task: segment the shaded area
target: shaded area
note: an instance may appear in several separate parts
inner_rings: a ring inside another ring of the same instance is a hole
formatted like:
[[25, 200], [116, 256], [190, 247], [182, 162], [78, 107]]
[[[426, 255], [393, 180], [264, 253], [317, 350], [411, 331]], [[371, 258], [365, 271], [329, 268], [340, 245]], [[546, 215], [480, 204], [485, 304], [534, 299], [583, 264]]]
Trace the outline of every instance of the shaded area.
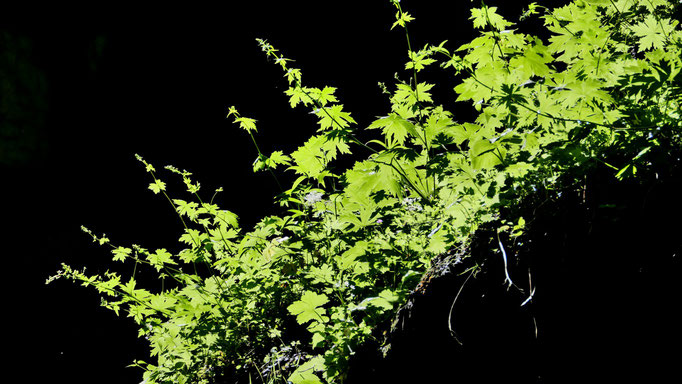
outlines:
[[47, 84], [44, 70], [37, 65], [40, 61], [36, 56], [36, 48], [33, 41], [29, 37], [0, 30], [0, 96], [0, 154], [0, 166], [33, 166], [45, 161], [47, 154], [46, 130], [47, 98]]
[[[502, 239], [510, 263], [509, 272], [514, 282], [522, 291], [505, 286], [504, 265], [493, 225], [483, 228], [467, 253], [472, 257], [450, 267], [452, 272], [432, 279], [422, 293], [415, 293], [401, 313], [397, 327], [389, 337], [391, 348], [385, 361], [375, 349], [368, 348], [355, 356], [349, 382], [443, 382], [474, 383], [513, 382], [536, 383], [640, 381], [647, 383], [680, 379], [679, 366], [682, 316], [676, 308], [681, 301], [682, 245], [676, 220], [682, 213], [682, 168], [678, 158], [677, 163], [642, 176], [642, 180], [617, 182], [609, 172], [591, 171], [579, 186], [563, 191], [560, 197], [540, 196], [522, 209], [522, 214], [529, 222], [528, 232], [517, 241]], [[484, 268], [462, 287], [469, 275], [461, 273], [476, 262]], [[528, 271], [535, 293], [531, 301], [521, 308], [530, 291]], [[457, 336], [450, 335], [448, 317]], [[453, 301], [461, 287], [461, 293], [453, 307]]]

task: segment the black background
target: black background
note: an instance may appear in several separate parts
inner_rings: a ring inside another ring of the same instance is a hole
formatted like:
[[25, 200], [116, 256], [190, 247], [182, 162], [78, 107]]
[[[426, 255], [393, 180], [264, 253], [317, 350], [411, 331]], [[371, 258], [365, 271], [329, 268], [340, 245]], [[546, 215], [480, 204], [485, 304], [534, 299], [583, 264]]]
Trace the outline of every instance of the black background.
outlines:
[[[61, 262], [99, 274], [111, 267], [110, 255], [80, 231], [81, 224], [106, 235], [117, 245], [138, 244], [150, 249], [165, 247], [173, 250], [182, 227], [164, 198], [146, 189], [150, 179], [133, 155], [138, 152], [168, 180], [172, 176], [160, 168], [168, 164], [193, 172], [207, 199], [218, 186], [226, 189], [216, 200], [221, 207], [237, 213], [246, 230], [262, 216], [278, 212], [271, 199], [278, 190], [268, 174], [252, 174], [251, 164], [257, 155], [248, 136], [224, 118], [228, 107], [234, 104], [244, 116], [258, 119], [258, 142], [266, 154], [278, 149], [290, 153], [316, 130], [315, 119], [303, 109], [291, 110], [283, 92], [287, 86], [279, 67], [267, 61], [254, 38], [266, 38], [301, 68], [307, 86], [337, 86], [337, 96], [362, 128], [390, 108], [376, 82], [393, 83], [394, 72], [408, 78], [403, 70], [407, 51], [402, 29], [389, 30], [396, 12], [388, 1], [298, 2], [251, 2], [247, 4], [177, 6], [167, 3], [154, 7], [96, 5], [85, 8], [2, 9], [0, 13], [4, 79], [3, 97], [4, 121], [19, 127], [19, 133], [0, 137], [20, 149], [15, 157], [2, 156], [3, 247], [4, 330], [9, 339], [9, 371], [22, 374], [22, 382], [89, 383], [137, 383], [142, 373], [125, 365], [147, 357], [145, 341], [137, 338], [134, 323], [100, 307], [97, 293], [62, 280], [45, 287], [44, 280], [58, 270]], [[448, 39], [451, 50], [474, 37], [466, 1], [404, 1], [402, 6], [417, 19], [409, 26], [413, 49]], [[446, 107], [453, 107], [452, 76], [439, 76], [435, 93]], [[502, 14], [516, 21], [525, 2], [497, 4]], [[184, 188], [170, 182], [172, 196], [183, 197]], [[112, 267], [129, 273], [125, 266]]]

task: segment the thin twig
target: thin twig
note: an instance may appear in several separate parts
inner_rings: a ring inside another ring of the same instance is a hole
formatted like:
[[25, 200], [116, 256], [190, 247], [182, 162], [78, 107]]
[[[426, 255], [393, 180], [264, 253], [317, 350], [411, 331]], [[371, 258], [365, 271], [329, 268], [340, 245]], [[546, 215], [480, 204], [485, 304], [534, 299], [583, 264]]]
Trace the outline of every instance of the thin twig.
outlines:
[[452, 316], [454, 311], [454, 307], [464, 287], [468, 281], [477, 269], [476, 267], [472, 267], [470, 272], [468, 276], [460, 287], [451, 305], [448, 318], [448, 326], [451, 336], [456, 340], [458, 344], [462, 345], [462, 343], [457, 336], [457, 335], [453, 328], [452, 323]]

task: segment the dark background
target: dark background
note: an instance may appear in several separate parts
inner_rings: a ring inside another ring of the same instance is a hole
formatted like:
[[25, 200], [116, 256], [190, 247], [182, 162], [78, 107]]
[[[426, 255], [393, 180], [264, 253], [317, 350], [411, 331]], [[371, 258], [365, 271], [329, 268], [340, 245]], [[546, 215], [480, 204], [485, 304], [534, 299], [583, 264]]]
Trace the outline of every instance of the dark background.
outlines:
[[[65, 8], [0, 9], [0, 164], [2, 208], [3, 277], [5, 332], [9, 337], [9, 371], [23, 374], [22, 382], [135, 383], [140, 381], [141, 371], [124, 367], [135, 359], [147, 359], [146, 343], [136, 337], [137, 331], [131, 319], [119, 318], [99, 305], [99, 296], [91, 290], [61, 280], [46, 287], [43, 282], [65, 262], [75, 267], [87, 266], [90, 273], [105, 272], [111, 265], [108, 249], [97, 247], [79, 228], [83, 224], [97, 233], [105, 233], [116, 244], [173, 249], [182, 230], [175, 214], [163, 198], [146, 189], [150, 179], [133, 156], [136, 152], [155, 165], [162, 178], [171, 179], [161, 168], [168, 164], [191, 171], [203, 187], [203, 196], [209, 199], [217, 186], [226, 189], [216, 200], [219, 205], [238, 214], [243, 227], [248, 230], [260, 217], [278, 212], [271, 199], [278, 190], [269, 175], [250, 172], [256, 153], [247, 135], [225, 119], [228, 106], [235, 105], [244, 116], [258, 119], [258, 143], [266, 154], [278, 149], [290, 153], [316, 130], [316, 120], [303, 109], [291, 110], [283, 92], [287, 86], [279, 67], [267, 61], [254, 39], [266, 38], [302, 70], [306, 86], [337, 86], [337, 96], [362, 128], [387, 111], [389, 104], [377, 85], [378, 80], [391, 85], [396, 72], [407, 78], [403, 69], [406, 58], [405, 36], [400, 28], [390, 31], [395, 12], [389, 1], [296, 2], [253, 2], [247, 5], [195, 6], [98, 6]], [[475, 36], [468, 20], [468, 2], [404, 1], [402, 6], [417, 19], [409, 26], [414, 50], [447, 39], [451, 50]], [[447, 108], [453, 107], [453, 77], [441, 76], [435, 93]], [[526, 1], [498, 5], [510, 20], [517, 20]], [[171, 182], [171, 195], [182, 197], [185, 189]]]

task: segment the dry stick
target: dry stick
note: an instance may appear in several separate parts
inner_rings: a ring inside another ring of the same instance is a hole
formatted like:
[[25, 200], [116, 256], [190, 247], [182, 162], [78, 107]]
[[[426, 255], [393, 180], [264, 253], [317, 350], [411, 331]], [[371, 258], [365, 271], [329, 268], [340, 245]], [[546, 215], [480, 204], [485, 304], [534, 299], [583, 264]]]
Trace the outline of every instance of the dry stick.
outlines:
[[525, 305], [532, 300], [533, 297], [535, 293], [535, 287], [532, 286], [532, 282], [530, 269], [528, 270], [529, 282], [529, 288], [530, 292], [528, 298], [522, 302], [523, 303], [519, 306], [523, 306]]
[[468, 277], [465, 280], [458, 291], [454, 299], [450, 308], [448, 319], [448, 326], [451, 336], [456, 340], [459, 345], [462, 345], [462, 343], [457, 336], [457, 335], [452, 326], [452, 317], [454, 309], [455, 304], [457, 301], [464, 287], [476, 270], [476, 267], [472, 267]]
[[[521, 307], [522, 307], [532, 300], [533, 297], [535, 293], [535, 288], [532, 284], [532, 280], [530, 268], [528, 270], [529, 283], [529, 287], [530, 293], [528, 297], [521, 305]], [[537, 339], [538, 333], [537, 320], [536, 322], [535, 316], [531, 315], [533, 321], [535, 338]]]
[[498, 231], [497, 236], [497, 237], [499, 248], [501, 251], [504, 263], [505, 279], [505, 283], [509, 281], [509, 286], [510, 288], [513, 284], [514, 285], [509, 275], [508, 270], [507, 255], [499, 236], [499, 232]]

